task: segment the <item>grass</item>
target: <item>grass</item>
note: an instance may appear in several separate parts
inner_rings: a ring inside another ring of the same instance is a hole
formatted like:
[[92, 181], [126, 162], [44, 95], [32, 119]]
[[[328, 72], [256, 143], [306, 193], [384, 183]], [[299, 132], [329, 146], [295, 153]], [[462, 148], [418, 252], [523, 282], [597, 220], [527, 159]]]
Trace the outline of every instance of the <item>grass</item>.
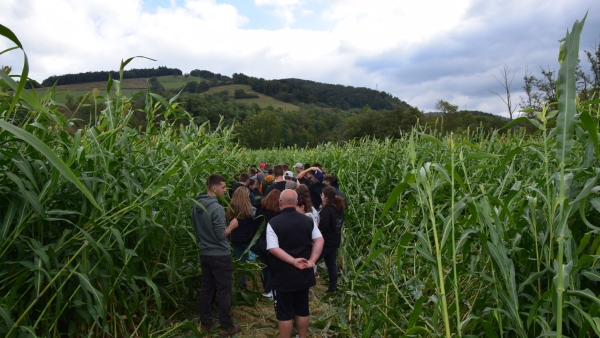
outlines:
[[172, 76], [163, 76], [157, 77], [160, 83], [167, 89], [180, 89], [185, 86], [187, 82], [193, 81], [202, 82], [206, 82], [206, 80], [198, 77], [190, 76], [186, 78], [180, 75], [176, 77]]
[[282, 108], [283, 110], [298, 111], [300, 107], [292, 104], [281, 101], [269, 96], [253, 91], [249, 85], [237, 84], [233, 84], [231, 85], [227, 85], [212, 87], [205, 93], [207, 95], [219, 93], [223, 91], [227, 91], [230, 96], [233, 97], [235, 90], [242, 89], [248, 94], [253, 94], [258, 96], [258, 98], [244, 99], [239, 99], [235, 101], [245, 102], [249, 104], [256, 103], [261, 107], [272, 106], [275, 108]]

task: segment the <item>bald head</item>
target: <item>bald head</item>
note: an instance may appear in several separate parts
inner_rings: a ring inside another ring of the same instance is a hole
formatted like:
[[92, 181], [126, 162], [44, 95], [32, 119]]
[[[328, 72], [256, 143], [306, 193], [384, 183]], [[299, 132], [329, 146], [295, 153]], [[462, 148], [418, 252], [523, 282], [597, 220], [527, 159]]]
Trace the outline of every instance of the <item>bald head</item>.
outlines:
[[281, 193], [279, 201], [280, 201], [280, 207], [281, 209], [289, 207], [295, 207], [297, 203], [297, 194], [294, 190], [290, 189], [286, 189]]

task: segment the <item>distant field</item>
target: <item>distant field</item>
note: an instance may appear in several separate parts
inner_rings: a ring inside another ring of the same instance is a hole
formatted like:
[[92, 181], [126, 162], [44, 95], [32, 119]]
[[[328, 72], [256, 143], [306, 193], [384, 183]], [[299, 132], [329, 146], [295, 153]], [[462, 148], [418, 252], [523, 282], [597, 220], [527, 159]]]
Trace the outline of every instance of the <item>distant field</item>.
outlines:
[[187, 79], [183, 76], [177, 76], [176, 78], [171, 75], [172, 76], [163, 76], [157, 77], [157, 78], [162, 85], [167, 89], [181, 89], [187, 82], [192, 81], [202, 82], [207, 81], [203, 79], [198, 77], [190, 76]]
[[[97, 82], [93, 82], [74, 84], [62, 85], [56, 86], [55, 91], [57, 93], [56, 100], [61, 101], [65, 100], [66, 95], [72, 95], [76, 100], [96, 88], [100, 90], [100, 95], [105, 95], [106, 91], [107, 81], [99, 81]], [[122, 85], [122, 90], [124, 94], [130, 96], [147, 88], [147, 78], [137, 78], [133, 79], [124, 79]], [[36, 89], [39, 94], [44, 92], [50, 88], [44, 88]], [[114, 85], [110, 92], [114, 93], [115, 89]]]
[[233, 96], [235, 90], [242, 89], [249, 94], [254, 94], [260, 97], [257, 98], [247, 99], [242, 99], [236, 100], [251, 104], [252, 103], [256, 103], [261, 107], [265, 107], [270, 105], [276, 108], [281, 108], [285, 110], [297, 111], [301, 108], [298, 106], [278, 100], [272, 97], [253, 91], [249, 85], [237, 84], [228, 85], [213, 87], [208, 90], [205, 94], [215, 94], [224, 91], [228, 91], [229, 95]]
[[[226, 90], [232, 98], [235, 90], [242, 89], [247, 93], [259, 96], [258, 98], [248, 99], [241, 99], [237, 100], [250, 104], [255, 103], [261, 107], [272, 106], [275, 108], [281, 108], [285, 110], [297, 111], [301, 108], [292, 104], [281, 101], [269, 96], [259, 93], [253, 91], [249, 85], [236, 84], [213, 87], [203, 94], [208, 95], [215, 94]], [[100, 89], [100, 95], [105, 95], [107, 82], [105, 81], [92, 82], [77, 84], [61, 85], [56, 87], [55, 92], [57, 93], [56, 100], [65, 102], [66, 95], [72, 95], [76, 101], [95, 88]], [[198, 77], [191, 76], [187, 78], [180, 76], [175, 77], [171, 76], [159, 76], [157, 80], [167, 89], [180, 89], [189, 81], [206, 81]], [[125, 95], [131, 96], [136, 93], [147, 89], [147, 82], [148, 78], [138, 78], [134, 79], [124, 79], [122, 85], [122, 90]], [[49, 88], [41, 88], [37, 90], [40, 95]], [[114, 85], [111, 91], [114, 95]]]

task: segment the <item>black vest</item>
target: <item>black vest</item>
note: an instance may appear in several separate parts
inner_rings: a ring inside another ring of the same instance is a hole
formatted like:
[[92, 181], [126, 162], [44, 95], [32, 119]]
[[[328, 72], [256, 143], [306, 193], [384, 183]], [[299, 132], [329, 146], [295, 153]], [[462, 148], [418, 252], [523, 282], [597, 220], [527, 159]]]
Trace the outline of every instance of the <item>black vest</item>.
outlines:
[[[269, 221], [270, 226], [278, 237], [279, 247], [294, 258], [310, 258], [313, 243], [312, 238], [312, 233], [314, 226], [313, 221], [308, 217], [296, 211], [295, 208], [284, 208], [280, 214]], [[301, 270], [288, 263], [282, 261], [272, 255], [269, 255], [271, 285], [273, 289], [284, 292], [292, 292], [309, 288], [316, 285], [313, 269], [305, 269]]]

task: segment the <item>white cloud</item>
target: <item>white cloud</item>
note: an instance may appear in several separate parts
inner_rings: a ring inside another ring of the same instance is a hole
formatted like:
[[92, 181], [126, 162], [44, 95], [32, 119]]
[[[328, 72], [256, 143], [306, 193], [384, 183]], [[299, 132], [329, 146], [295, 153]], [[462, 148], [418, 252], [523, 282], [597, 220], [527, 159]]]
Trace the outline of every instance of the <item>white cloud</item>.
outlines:
[[255, 0], [255, 4], [258, 5], [266, 5], [280, 7], [286, 7], [297, 6], [303, 4], [304, 1], [300, 0]]
[[301, 15], [305, 15], [307, 11], [304, 9], [305, 1], [301, 0], [254, 0], [255, 4], [258, 6], [264, 6], [273, 7], [273, 14], [278, 17], [284, 20], [284, 22], [288, 27], [296, 21], [296, 13]]

